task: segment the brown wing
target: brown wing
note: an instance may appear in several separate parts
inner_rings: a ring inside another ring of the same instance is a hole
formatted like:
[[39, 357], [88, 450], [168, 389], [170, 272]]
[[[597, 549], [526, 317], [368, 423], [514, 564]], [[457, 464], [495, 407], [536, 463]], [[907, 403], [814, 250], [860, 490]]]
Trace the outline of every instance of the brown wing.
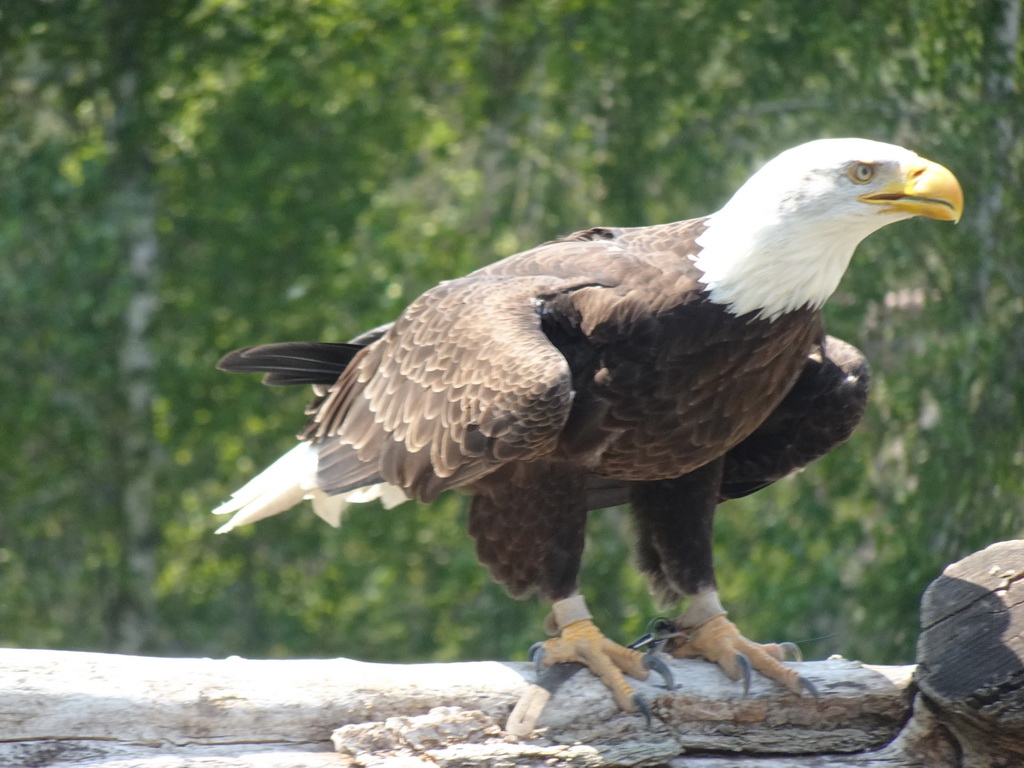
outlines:
[[746, 496], [805, 466], [828, 453], [849, 438], [865, 413], [870, 385], [870, 366], [860, 349], [829, 335], [823, 345], [816, 347], [808, 357], [806, 365], [793, 387], [775, 410], [756, 431], [726, 455], [720, 496], [722, 500]]
[[[650, 268], [658, 269], [665, 278], [685, 273], [689, 278], [698, 273], [688, 258], [700, 250], [694, 241], [705, 229], [705, 219], [699, 218], [654, 226], [627, 228], [613, 228], [599, 227], [576, 232], [558, 240], [554, 240], [477, 270], [473, 275], [547, 275], [568, 279], [590, 276], [603, 285], [618, 285], [637, 278], [637, 269]], [[663, 280], [651, 286], [650, 294], [658, 293], [669, 287]]]
[[[700, 220], [646, 228], [588, 230], [516, 255], [457, 280], [441, 284], [416, 300], [391, 326], [381, 327], [314, 409], [312, 421], [301, 436], [321, 443], [318, 484], [327, 492], [336, 493], [381, 480], [400, 486], [422, 499], [431, 499], [446, 488], [468, 484], [510, 461], [537, 458], [553, 451], [574, 407], [574, 342], [621, 308], [624, 284], [632, 281], [651, 282], [651, 293], [672, 293], [682, 273], [691, 274], [692, 239], [704, 229]], [[576, 304], [571, 296], [596, 292], [608, 296]], [[637, 311], [653, 311], [643, 301]], [[587, 317], [580, 317], [580, 307], [587, 307]]]
[[573, 396], [571, 368], [540, 328], [544, 299], [594, 283], [590, 280], [559, 280], [548, 277], [511, 277], [476, 275], [442, 284], [419, 297], [381, 338], [358, 354], [321, 403], [303, 437], [321, 442], [319, 484], [327, 492], [339, 492], [380, 478], [426, 500], [449, 488], [488, 474], [505, 462], [542, 455], [553, 450], [571, 409]]

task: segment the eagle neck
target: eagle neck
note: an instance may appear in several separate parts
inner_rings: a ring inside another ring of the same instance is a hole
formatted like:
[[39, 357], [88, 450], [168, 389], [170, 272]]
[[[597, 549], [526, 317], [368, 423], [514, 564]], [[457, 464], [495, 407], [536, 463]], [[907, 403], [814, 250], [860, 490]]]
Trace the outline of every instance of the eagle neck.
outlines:
[[802, 308], [820, 309], [836, 290], [857, 246], [863, 238], [886, 222], [882, 219], [850, 221], [846, 219], [824, 220], [770, 212], [758, 216], [746, 211], [739, 213], [728, 207], [708, 218], [706, 230], [694, 240], [700, 249], [691, 259], [700, 272], [710, 301], [726, 306], [730, 314], [741, 315], [752, 313], [762, 319], [773, 320], [785, 313]]

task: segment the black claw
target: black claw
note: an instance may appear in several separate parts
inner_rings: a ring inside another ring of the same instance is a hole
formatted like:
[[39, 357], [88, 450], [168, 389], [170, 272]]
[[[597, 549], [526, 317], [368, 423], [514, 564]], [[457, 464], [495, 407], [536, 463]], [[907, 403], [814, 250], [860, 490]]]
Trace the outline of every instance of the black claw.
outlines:
[[543, 664], [547, 654], [542, 642], [536, 642], [529, 648], [528, 655], [535, 667], [535, 684], [547, 690], [552, 694], [566, 681], [579, 671], [584, 668], [583, 664], [575, 662], [556, 663], [549, 665]]
[[752, 672], [751, 662], [745, 654], [741, 653], [736, 653], [735, 660], [740, 667], [743, 680], [743, 695], [745, 699], [748, 696], [751, 682]]
[[652, 654], [647, 654], [643, 656], [642, 663], [645, 668], [661, 675], [664, 680], [664, 687], [670, 691], [676, 688], [671, 670], [663, 660]]
[[535, 680], [535, 684], [543, 688], [553, 695], [562, 685], [580, 670], [584, 669], [584, 665], [576, 662], [568, 662], [564, 663], [558, 663], [544, 667], [543, 671], [539, 672]]
[[633, 700], [641, 714], [643, 714], [646, 720], [646, 724], [648, 728], [652, 728], [652, 712], [646, 698], [639, 694], [634, 694]]
[[543, 664], [544, 659], [546, 656], [546, 652], [543, 647], [543, 643], [539, 642], [532, 645], [528, 652], [529, 659], [534, 662], [536, 675], [539, 677], [545, 668]]
[[780, 648], [784, 651], [782, 652], [791, 656], [793, 660], [798, 662], [803, 661], [803, 654], [799, 647], [794, 643], [786, 641], [779, 644]]
[[808, 679], [802, 676], [798, 676], [798, 682], [801, 687], [805, 689], [813, 696], [816, 701], [821, 699], [819, 693], [815, 685]]

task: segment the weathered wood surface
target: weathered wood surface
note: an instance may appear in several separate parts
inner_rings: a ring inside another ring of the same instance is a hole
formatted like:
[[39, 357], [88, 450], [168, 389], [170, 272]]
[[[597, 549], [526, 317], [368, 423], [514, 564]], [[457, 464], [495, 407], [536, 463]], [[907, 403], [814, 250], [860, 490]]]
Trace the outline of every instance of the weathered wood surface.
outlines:
[[[649, 730], [640, 716], [618, 713], [603, 687], [586, 672], [578, 673], [556, 693], [539, 723], [540, 732], [532, 739], [516, 740], [499, 729], [534, 674], [530, 664], [489, 662], [415, 665], [370, 664], [347, 660], [162, 659], [54, 651], [2, 650], [0, 662], [0, 766], [258, 766], [269, 768], [333, 765], [630, 765], [668, 762], [686, 753], [703, 754], [678, 765], [794, 765], [843, 764], [783, 761], [741, 763], [715, 754], [837, 756], [885, 747], [908, 719], [911, 667], [875, 667], [842, 660], [799, 664], [801, 671], [821, 690], [821, 701], [786, 694], [764, 680], [755, 680], [748, 698], [713, 666], [697, 661], [671, 662], [681, 689], [671, 693], [643, 682], [636, 685], [651, 701], [656, 721]], [[850, 765], [904, 765], [858, 761]], [[339, 753], [330, 752], [332, 731]]]
[[925, 594], [915, 693], [914, 667], [880, 667], [838, 659], [796, 665], [822, 692], [819, 700], [791, 695], [755, 676], [748, 698], [714, 666], [698, 661], [669, 661], [680, 687], [671, 693], [650, 683], [635, 684], [651, 703], [655, 721], [649, 729], [641, 716], [618, 713], [604, 687], [585, 671], [574, 676], [554, 695], [531, 738], [517, 739], [499, 728], [534, 676], [530, 664], [489, 662], [415, 665], [368, 664], [344, 659], [283, 661], [164, 659], [53, 651], [0, 650], [0, 767], [109, 768], [320, 768], [327, 766], [446, 766], [619, 766], [666, 765], [675, 768], [820, 768], [827, 766], [870, 768], [979, 768], [1024, 765], [1024, 542], [1003, 542], [949, 567]]
[[916, 677], [923, 696], [943, 723], [953, 732], [961, 746], [965, 766], [1024, 766], [1024, 540], [997, 543], [945, 569], [944, 573], [930, 585], [923, 596], [918, 654], [919, 667]]

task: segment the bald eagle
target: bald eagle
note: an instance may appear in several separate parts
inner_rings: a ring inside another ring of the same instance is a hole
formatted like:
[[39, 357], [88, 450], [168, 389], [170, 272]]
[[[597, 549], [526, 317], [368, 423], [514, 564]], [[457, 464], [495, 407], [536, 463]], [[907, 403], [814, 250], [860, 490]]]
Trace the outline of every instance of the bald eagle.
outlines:
[[469, 527], [480, 560], [513, 597], [534, 593], [551, 603], [550, 638], [539, 647], [540, 665], [579, 661], [601, 678], [623, 710], [644, 708], [623, 675], [641, 679], [665, 665], [605, 638], [594, 624], [578, 585], [587, 511], [628, 502], [635, 523], [637, 562], [663, 605], [688, 604], [673, 622], [664, 650], [678, 657], [706, 657], [735, 680], [757, 671], [796, 693], [814, 686], [782, 663], [787, 645], [754, 644], [727, 619], [716, 589], [711, 543], [713, 514], [719, 502], [756, 491], [829, 451], [848, 437], [865, 409], [869, 368], [860, 352], [824, 332], [821, 307], [835, 290], [860, 240], [884, 225], [918, 215], [956, 222], [962, 213], [962, 191], [952, 172], [901, 147], [862, 139], [817, 140], [784, 152], [757, 171], [720, 210], [706, 217], [649, 227], [588, 229], [523, 252], [432, 288], [411, 303], [394, 322], [344, 344], [303, 342], [262, 345], [231, 352], [219, 364], [224, 371], [263, 372], [268, 384], [311, 384], [316, 395], [298, 445], [215, 511], [236, 514], [220, 531], [280, 512], [309, 497], [319, 515], [336, 524], [345, 503], [373, 498], [432, 500], [448, 488], [470, 495]]

